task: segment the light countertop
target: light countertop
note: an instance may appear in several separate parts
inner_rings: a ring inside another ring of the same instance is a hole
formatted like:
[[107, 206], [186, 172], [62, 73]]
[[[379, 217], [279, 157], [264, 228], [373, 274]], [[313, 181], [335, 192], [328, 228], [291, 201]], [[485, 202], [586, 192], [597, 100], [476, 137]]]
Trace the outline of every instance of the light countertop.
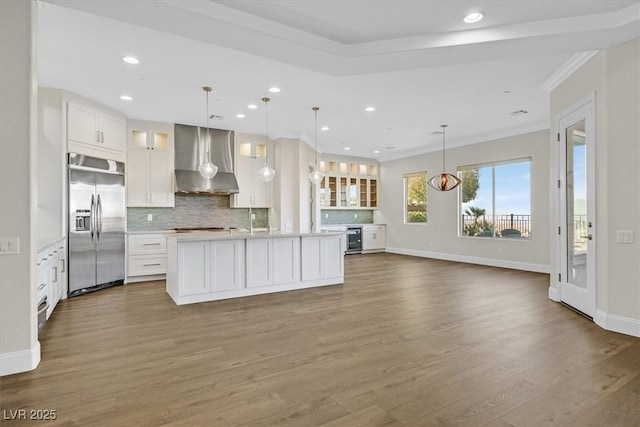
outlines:
[[291, 237], [322, 236], [333, 235], [341, 235], [345, 232], [338, 231], [314, 233], [310, 232], [292, 232], [270, 231], [265, 230], [252, 232], [248, 231], [233, 230], [231, 231], [201, 232], [175, 233], [167, 236], [167, 238], [179, 241], [223, 240], [248, 239]]

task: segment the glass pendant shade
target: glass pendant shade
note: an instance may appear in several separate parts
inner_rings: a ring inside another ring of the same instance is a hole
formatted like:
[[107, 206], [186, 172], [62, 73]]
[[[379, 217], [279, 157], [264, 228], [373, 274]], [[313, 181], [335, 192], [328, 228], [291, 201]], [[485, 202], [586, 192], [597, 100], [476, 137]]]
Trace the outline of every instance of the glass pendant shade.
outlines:
[[258, 173], [259, 177], [262, 181], [267, 182], [272, 181], [275, 175], [275, 170], [269, 166], [265, 164], [262, 168], [259, 169]]
[[317, 167], [314, 167], [313, 171], [308, 174], [308, 176], [311, 182], [315, 185], [320, 183], [324, 177], [323, 173], [317, 170]]
[[269, 158], [268, 135], [268, 124], [267, 105], [271, 98], [263, 97], [262, 100], [265, 105], [265, 148], [266, 152], [265, 157], [265, 163], [263, 167], [258, 170], [258, 175], [261, 180], [265, 182], [269, 182], [272, 181], [275, 175], [275, 170], [269, 166]]
[[201, 142], [205, 145], [205, 159], [199, 166], [199, 171], [202, 176], [207, 179], [212, 179], [216, 175], [218, 171], [218, 167], [212, 163], [211, 159], [210, 150], [210, 141], [208, 119], [209, 121], [209, 94], [212, 90], [211, 87], [204, 87], [202, 88], [206, 95], [206, 140], [204, 137]]
[[429, 186], [439, 191], [449, 191], [454, 189], [459, 186], [462, 182], [458, 177], [452, 174], [445, 172], [445, 129], [448, 125], [441, 125], [443, 138], [442, 159], [443, 157], [443, 173], [433, 176], [428, 182]]
[[199, 166], [199, 171], [200, 173], [204, 178], [211, 179], [216, 175], [218, 171], [218, 167], [212, 163], [210, 159], [210, 154], [208, 150], [207, 152], [207, 160]]

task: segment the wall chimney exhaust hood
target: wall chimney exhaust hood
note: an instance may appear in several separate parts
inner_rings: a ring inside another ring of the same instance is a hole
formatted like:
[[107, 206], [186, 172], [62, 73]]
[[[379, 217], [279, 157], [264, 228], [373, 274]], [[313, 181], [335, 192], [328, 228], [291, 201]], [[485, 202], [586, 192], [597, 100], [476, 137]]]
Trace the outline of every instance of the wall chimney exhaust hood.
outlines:
[[211, 179], [207, 179], [200, 174], [199, 167], [206, 155], [206, 128], [179, 124], [175, 124], [175, 164], [176, 194], [194, 194], [227, 195], [239, 192], [238, 184], [233, 170], [234, 164], [234, 132], [229, 130], [209, 129], [211, 141], [211, 160], [219, 168], [217, 174]]

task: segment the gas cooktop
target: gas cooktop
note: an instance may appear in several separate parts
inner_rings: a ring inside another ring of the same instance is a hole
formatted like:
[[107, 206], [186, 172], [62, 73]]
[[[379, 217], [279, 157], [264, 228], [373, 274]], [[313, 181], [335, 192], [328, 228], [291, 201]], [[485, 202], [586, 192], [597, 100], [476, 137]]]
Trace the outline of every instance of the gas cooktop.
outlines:
[[178, 233], [201, 232], [220, 232], [224, 231], [237, 230], [237, 227], [183, 227], [173, 229]]

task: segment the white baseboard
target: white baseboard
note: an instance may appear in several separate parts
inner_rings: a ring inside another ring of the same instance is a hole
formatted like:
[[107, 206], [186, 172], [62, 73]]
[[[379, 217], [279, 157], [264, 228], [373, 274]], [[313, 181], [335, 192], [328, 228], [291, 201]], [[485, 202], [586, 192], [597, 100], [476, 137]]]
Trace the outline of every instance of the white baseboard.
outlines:
[[538, 264], [528, 263], [498, 259], [477, 257], [460, 255], [434, 252], [423, 251], [401, 248], [387, 247], [386, 252], [391, 253], [443, 260], [482, 265], [505, 268], [528, 271], [543, 273], [550, 273], [550, 266]]
[[12, 352], [2, 353], [0, 355], [0, 376], [15, 374], [17, 373], [30, 371], [36, 368], [40, 361], [40, 344], [38, 340], [36, 343], [31, 349]]
[[636, 337], [640, 337], [640, 319], [637, 319], [620, 316], [609, 314], [601, 310], [596, 310], [596, 313], [594, 317], [594, 322], [604, 329]]
[[548, 289], [548, 298], [556, 302], [560, 302], [561, 301], [560, 296], [559, 289], [550, 286]]

